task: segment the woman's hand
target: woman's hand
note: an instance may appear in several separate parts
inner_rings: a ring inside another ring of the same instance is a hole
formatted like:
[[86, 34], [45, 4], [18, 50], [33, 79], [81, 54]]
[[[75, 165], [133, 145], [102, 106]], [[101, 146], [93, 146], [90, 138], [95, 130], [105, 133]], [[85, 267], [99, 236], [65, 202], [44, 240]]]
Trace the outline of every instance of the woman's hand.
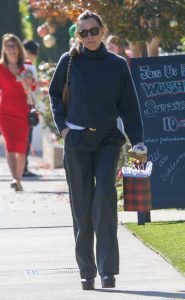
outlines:
[[70, 130], [70, 128], [66, 128], [62, 130], [61, 134], [64, 139], [64, 141], [66, 137]]

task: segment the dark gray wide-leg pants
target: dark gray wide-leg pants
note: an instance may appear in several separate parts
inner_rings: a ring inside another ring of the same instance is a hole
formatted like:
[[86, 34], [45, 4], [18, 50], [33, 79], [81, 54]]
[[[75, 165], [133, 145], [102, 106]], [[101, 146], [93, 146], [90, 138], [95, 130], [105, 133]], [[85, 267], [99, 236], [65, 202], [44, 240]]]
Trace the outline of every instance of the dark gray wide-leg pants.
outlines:
[[[119, 274], [119, 254], [117, 236], [117, 198], [115, 186], [115, 182], [118, 158], [119, 158], [120, 148], [126, 140], [123, 134], [117, 128], [109, 130], [102, 130], [90, 131], [89, 129], [81, 130], [70, 130], [65, 141], [65, 148], [64, 161], [67, 179], [69, 187], [71, 207], [73, 219], [75, 242], [76, 243], [75, 252], [77, 261], [80, 271], [81, 278], [96, 278], [97, 268], [100, 275], [109, 274]], [[94, 253], [94, 232], [96, 236], [96, 264]]]

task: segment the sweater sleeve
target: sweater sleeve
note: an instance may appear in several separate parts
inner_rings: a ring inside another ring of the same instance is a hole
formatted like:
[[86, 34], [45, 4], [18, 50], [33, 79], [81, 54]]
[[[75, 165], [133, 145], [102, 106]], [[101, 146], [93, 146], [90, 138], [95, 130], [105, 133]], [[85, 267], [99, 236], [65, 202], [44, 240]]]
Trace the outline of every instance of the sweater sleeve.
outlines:
[[61, 135], [61, 131], [65, 128], [67, 127], [65, 123], [65, 108], [64, 108], [62, 96], [64, 84], [66, 80], [67, 72], [67, 68], [69, 59], [69, 55], [68, 53], [64, 53], [61, 57], [57, 65], [53, 76], [49, 87], [50, 104], [51, 110], [55, 124], [59, 134]]
[[118, 110], [121, 118], [123, 122], [125, 131], [132, 145], [134, 145], [140, 142], [143, 142], [143, 127], [142, 123], [140, 110], [138, 98], [134, 83], [129, 69], [127, 64], [125, 61], [125, 65], [122, 74], [121, 87], [121, 91], [119, 100], [118, 105]]

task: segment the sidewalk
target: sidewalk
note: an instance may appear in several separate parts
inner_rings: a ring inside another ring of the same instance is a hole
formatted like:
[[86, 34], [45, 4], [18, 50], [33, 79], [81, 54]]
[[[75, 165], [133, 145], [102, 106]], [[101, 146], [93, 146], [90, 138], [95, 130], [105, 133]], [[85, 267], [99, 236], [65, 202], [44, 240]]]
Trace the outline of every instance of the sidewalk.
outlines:
[[[79, 273], [74, 256], [74, 241], [72, 223], [68, 198], [68, 192], [63, 169], [48, 170], [40, 158], [30, 158], [31, 170], [38, 174], [38, 178], [27, 179], [23, 181], [24, 192], [16, 193], [9, 188], [10, 182], [10, 177], [2, 150], [0, 149], [0, 245], [0, 300], [93, 300], [99, 297], [103, 300], [147, 300], [185, 299], [185, 278], [162, 258], [144, 245], [126, 229], [122, 223], [129, 221], [137, 222], [137, 213], [119, 213], [119, 227], [118, 234], [120, 249], [120, 273], [117, 277], [117, 284], [116, 289], [101, 289], [99, 276], [96, 278], [96, 291], [82, 291], [81, 289]], [[180, 210], [172, 211], [151, 211], [151, 220], [176, 219], [185, 219], [185, 212]]]

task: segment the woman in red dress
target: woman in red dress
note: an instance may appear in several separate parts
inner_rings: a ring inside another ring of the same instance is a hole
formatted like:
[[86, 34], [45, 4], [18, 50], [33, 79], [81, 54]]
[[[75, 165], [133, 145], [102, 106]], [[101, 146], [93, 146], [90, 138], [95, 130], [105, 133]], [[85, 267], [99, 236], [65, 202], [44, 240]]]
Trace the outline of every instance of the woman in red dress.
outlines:
[[2, 42], [2, 46], [0, 66], [0, 130], [4, 139], [5, 143], [7, 161], [9, 166], [12, 177], [11, 187], [15, 189], [15, 191], [22, 191], [23, 189], [20, 181], [23, 173], [25, 162], [29, 127], [28, 126], [28, 115], [29, 111], [26, 92], [21, 81], [17, 79], [18, 77], [24, 69], [24, 49], [20, 40], [18, 37], [12, 34], [4, 34]]

